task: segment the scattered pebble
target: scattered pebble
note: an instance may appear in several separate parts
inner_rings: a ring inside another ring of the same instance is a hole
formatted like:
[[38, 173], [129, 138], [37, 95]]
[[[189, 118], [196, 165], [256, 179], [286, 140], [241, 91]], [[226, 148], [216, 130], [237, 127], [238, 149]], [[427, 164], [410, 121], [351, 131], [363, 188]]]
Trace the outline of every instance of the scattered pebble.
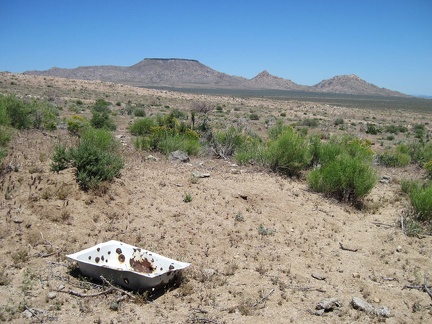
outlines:
[[318, 273], [312, 273], [311, 275], [314, 279], [321, 280], [326, 280], [327, 277], [325, 275]]
[[49, 293], [48, 291], [47, 298], [49, 299], [53, 299], [57, 297], [57, 293], [52, 291], [50, 291]]

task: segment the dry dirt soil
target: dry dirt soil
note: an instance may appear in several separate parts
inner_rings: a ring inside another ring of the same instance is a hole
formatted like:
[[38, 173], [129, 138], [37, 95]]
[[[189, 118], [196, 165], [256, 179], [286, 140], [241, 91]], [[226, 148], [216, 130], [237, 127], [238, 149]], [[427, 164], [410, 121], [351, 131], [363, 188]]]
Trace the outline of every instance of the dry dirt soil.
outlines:
[[[203, 156], [195, 157], [188, 163], [172, 162], [154, 152], [138, 152], [134, 148], [126, 128], [132, 117], [117, 115], [118, 136], [123, 135], [123, 150], [126, 166], [105, 193], [80, 191], [75, 181], [73, 168], [56, 173], [49, 170], [54, 144], [72, 140], [66, 130], [44, 132], [32, 130], [17, 133], [11, 143], [5, 169], [0, 177], [0, 237], [2, 262], [0, 266], [0, 320], [15, 323], [41, 322], [84, 323], [355, 323], [430, 323], [432, 319], [431, 298], [423, 289], [403, 288], [408, 285], [421, 287], [425, 277], [432, 281], [432, 240], [431, 236], [407, 237], [401, 229], [400, 219], [409, 202], [400, 187], [400, 180], [421, 177], [421, 168], [413, 165], [401, 169], [377, 168], [379, 176], [389, 175], [390, 182], [379, 182], [365, 201], [365, 207], [359, 209], [310, 191], [304, 178], [290, 179], [253, 166], [238, 166], [232, 161]], [[288, 121], [309, 116], [321, 117], [322, 131], [337, 132], [331, 121], [338, 116], [343, 117], [353, 133], [359, 131], [359, 122], [373, 116], [377, 121], [415, 123], [431, 117], [399, 111], [394, 112], [347, 108], [280, 100], [214, 97], [135, 88], [120, 85], [6, 74], [2, 74], [2, 91], [25, 96], [45, 97], [63, 107], [62, 116], [68, 116], [70, 103], [77, 99], [90, 103], [103, 96], [113, 102], [141, 102], [147, 104], [146, 112], [150, 114], [167, 106], [188, 110], [193, 101], [205, 101], [219, 104], [229, 111], [222, 117], [214, 116], [214, 122], [238, 119], [254, 111], [262, 116], [259, 121], [249, 121], [251, 128], [265, 132], [264, 117], [286, 112]], [[67, 259], [66, 255], [112, 239], [119, 240], [193, 265], [183, 272], [180, 285], [156, 295], [126, 298], [118, 291], [92, 297], [103, 289], [101, 285], [79, 275], [77, 265]], [[389, 318], [354, 309], [351, 303], [353, 297], [361, 298], [377, 309], [387, 307], [390, 312]], [[338, 298], [337, 306], [321, 315], [316, 314], [316, 304], [327, 298]], [[193, 172], [210, 174], [205, 178], [193, 178]], [[184, 202], [185, 194], [191, 195], [192, 201]], [[380, 139], [372, 138], [378, 150]], [[150, 154], [158, 159], [147, 159]]]

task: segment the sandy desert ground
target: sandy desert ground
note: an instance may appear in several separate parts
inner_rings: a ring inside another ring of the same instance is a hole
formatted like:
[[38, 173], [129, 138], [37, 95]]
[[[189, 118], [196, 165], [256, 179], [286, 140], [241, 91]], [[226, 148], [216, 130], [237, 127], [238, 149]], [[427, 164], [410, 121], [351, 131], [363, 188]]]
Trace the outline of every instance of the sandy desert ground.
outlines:
[[[413, 165], [403, 168], [376, 167], [380, 180], [384, 175], [389, 181], [379, 182], [366, 198], [364, 207], [360, 209], [310, 191], [304, 178], [286, 178], [255, 166], [237, 166], [235, 162], [204, 155], [191, 158], [190, 163], [172, 162], [156, 152], [139, 152], [134, 149], [127, 127], [132, 117], [117, 115], [117, 134], [124, 141], [123, 152], [127, 166], [104, 194], [84, 192], [77, 187], [72, 168], [56, 173], [50, 170], [53, 147], [60, 142], [73, 141], [67, 131], [61, 129], [51, 132], [31, 130], [17, 133], [10, 145], [10, 153], [5, 160], [7, 167], [0, 176], [0, 235], [2, 263], [0, 267], [0, 321], [17, 323], [39, 322], [136, 323], [430, 323], [432, 319], [431, 298], [424, 290], [403, 287], [423, 285], [425, 276], [432, 281], [432, 236], [409, 237], [400, 229], [400, 218], [408, 204], [408, 199], [401, 191], [400, 180], [424, 177], [420, 167]], [[264, 121], [285, 111], [287, 121], [309, 117], [320, 117], [320, 131], [342, 132], [331, 123], [338, 116], [344, 118], [348, 127], [343, 132], [360, 133], [362, 123], [373, 118], [376, 122], [414, 124], [430, 119], [430, 115], [400, 111], [346, 108], [307, 102], [183, 94], [102, 83], [2, 74], [1, 92], [11, 92], [24, 97], [34, 96], [45, 97], [65, 107], [61, 114], [66, 117], [72, 114], [67, 108], [77, 98], [89, 104], [103, 95], [111, 102], [141, 102], [147, 105], [146, 114], [156, 113], [168, 106], [188, 110], [194, 101], [204, 101], [223, 106], [228, 113], [211, 117], [216, 124], [241, 118], [253, 111], [263, 116], [257, 121], [247, 121], [253, 129], [264, 134], [266, 129]], [[64, 256], [112, 238], [193, 264], [184, 272], [179, 286], [147, 300], [141, 295], [121, 299], [122, 293], [116, 291], [96, 296], [84, 296], [98, 293], [104, 289], [80, 275], [76, 265]], [[378, 310], [389, 309], [389, 317], [354, 309], [352, 299], [358, 297]], [[317, 315], [316, 305], [327, 298], [336, 298], [333, 309]], [[376, 150], [381, 150], [380, 138], [370, 137]], [[196, 178], [193, 173], [208, 173], [210, 177]], [[185, 194], [190, 194], [192, 201], [184, 202]]]

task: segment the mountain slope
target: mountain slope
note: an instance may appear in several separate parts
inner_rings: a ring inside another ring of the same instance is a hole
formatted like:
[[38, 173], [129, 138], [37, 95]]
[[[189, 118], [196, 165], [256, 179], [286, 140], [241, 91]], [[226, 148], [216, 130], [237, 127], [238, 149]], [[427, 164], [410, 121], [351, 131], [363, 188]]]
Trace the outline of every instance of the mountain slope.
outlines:
[[399, 92], [394, 91], [383, 88], [378, 87], [375, 85], [367, 82], [363, 80], [354, 74], [337, 76], [332, 78], [324, 80], [311, 87], [317, 91], [324, 92], [337, 93], [359, 95], [372, 95], [395, 96], [406, 96]]
[[28, 71], [23, 74], [51, 76], [74, 79], [106, 81], [144, 87], [163, 87], [161, 86], [184, 88], [225, 88], [259, 90], [292, 90], [314, 92], [335, 93], [359, 95], [407, 96], [401, 93], [378, 87], [361, 79], [354, 74], [338, 76], [323, 81], [313, 86], [299, 85], [290, 80], [274, 76], [265, 70], [251, 79], [229, 75], [215, 70], [203, 64], [196, 60], [172, 58], [147, 58], [134, 65], [126, 67], [108, 65], [104, 66], [83, 66], [71, 69], [59, 68], [55, 67], [45, 71]]
[[248, 89], [266, 89], [289, 90], [307, 90], [310, 88], [307, 86], [303, 86], [295, 83], [290, 80], [285, 79], [275, 76], [271, 75], [268, 71], [264, 70], [252, 79], [245, 81], [241, 86]]
[[245, 78], [230, 75], [216, 71], [202, 64], [198, 60], [178, 59], [144, 59], [136, 64], [128, 67], [110, 66], [97, 66], [81, 67], [70, 69], [53, 68], [46, 71], [28, 71], [23, 74], [51, 76], [89, 80], [98, 80], [124, 83], [142, 86], [175, 86], [179, 87], [190, 86], [202, 87], [203, 86], [217, 86], [222, 87], [237, 86], [245, 81]]

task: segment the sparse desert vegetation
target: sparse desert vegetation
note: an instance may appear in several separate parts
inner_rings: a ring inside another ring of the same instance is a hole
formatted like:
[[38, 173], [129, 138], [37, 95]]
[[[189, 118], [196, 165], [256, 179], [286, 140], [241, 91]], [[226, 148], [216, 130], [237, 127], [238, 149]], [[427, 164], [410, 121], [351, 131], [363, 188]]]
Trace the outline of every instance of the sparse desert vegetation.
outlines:
[[[0, 235], [3, 263], [0, 268], [0, 320], [6, 322], [43, 321], [71, 322], [79, 318], [87, 322], [134, 322], [141, 318], [150, 323], [265, 323], [368, 322], [411, 323], [429, 322], [431, 317], [431, 298], [425, 290], [431, 280], [432, 162], [431, 119], [432, 105], [425, 101], [419, 106], [408, 98], [400, 98], [393, 109], [376, 104], [379, 98], [371, 100], [329, 96], [321, 100], [318, 95], [290, 98], [178, 92], [137, 88], [119, 84], [0, 73]], [[192, 264], [184, 273], [177, 286], [160, 293], [148, 292], [128, 296], [116, 290], [104, 293], [107, 287], [82, 276], [65, 255], [114, 238]], [[354, 296], [362, 299], [374, 307], [374, 312], [361, 311], [352, 305]], [[170, 161], [170, 153], [179, 150], [188, 152], [189, 162]], [[316, 309], [319, 303], [332, 297], [332, 306], [322, 314]], [[387, 306], [390, 317], [377, 312]]]

